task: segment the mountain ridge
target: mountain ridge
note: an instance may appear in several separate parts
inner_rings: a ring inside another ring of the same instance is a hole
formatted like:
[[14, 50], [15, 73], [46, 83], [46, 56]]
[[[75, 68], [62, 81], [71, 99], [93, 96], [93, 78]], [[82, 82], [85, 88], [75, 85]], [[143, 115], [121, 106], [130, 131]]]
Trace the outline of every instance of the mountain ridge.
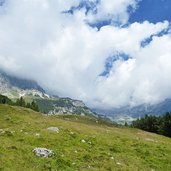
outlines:
[[114, 108], [109, 110], [97, 109], [93, 109], [93, 111], [97, 113], [99, 115], [103, 117], [109, 118], [111, 120], [115, 122], [123, 124], [126, 122], [130, 123], [131, 122], [137, 118], [143, 117], [146, 115], [154, 115], [159, 116], [164, 114], [167, 112], [171, 112], [171, 99], [167, 99], [162, 102], [152, 105], [148, 104], [144, 104], [133, 107], [128, 106], [124, 106], [119, 108]]
[[46, 113], [50, 115], [63, 114], [85, 114], [94, 115], [94, 113], [80, 100], [74, 100], [70, 98], [61, 98], [57, 96], [48, 95], [42, 87], [35, 81], [31, 80], [23, 79], [13, 76], [11, 76], [1, 71], [0, 74], [0, 94], [4, 95], [12, 99], [12, 100], [16, 100], [18, 98], [22, 97], [28, 102], [32, 101], [32, 100], [36, 101], [39, 107], [41, 112]]
[[0, 71], [0, 94], [4, 95], [10, 98], [15, 100], [17, 98], [23, 97], [27, 99], [29, 101], [34, 100], [37, 102], [40, 107], [40, 111], [44, 113], [46, 113], [50, 115], [61, 114], [76, 114], [74, 113], [83, 114], [87, 114], [99, 116], [110, 119], [112, 121], [123, 124], [126, 122], [130, 123], [131, 122], [137, 118], [142, 117], [147, 114], [148, 115], [161, 115], [167, 112], [171, 112], [171, 99], [166, 99], [166, 100], [155, 105], [143, 104], [138, 106], [132, 107], [128, 106], [124, 106], [120, 108], [114, 108], [110, 110], [94, 109], [90, 109], [80, 100], [75, 100], [68, 97], [64, 98], [58, 97], [57, 95], [51, 96], [53, 95], [48, 95], [45, 91], [37, 82], [32, 80], [22, 79], [15, 77], [9, 75], [4, 72]]

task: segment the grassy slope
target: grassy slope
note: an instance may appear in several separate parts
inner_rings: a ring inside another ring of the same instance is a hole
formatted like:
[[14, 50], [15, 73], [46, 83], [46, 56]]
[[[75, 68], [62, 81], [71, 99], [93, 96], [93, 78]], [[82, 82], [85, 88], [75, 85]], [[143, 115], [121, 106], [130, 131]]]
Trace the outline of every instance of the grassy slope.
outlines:
[[[113, 170], [124, 171], [128, 170], [133, 171], [152, 171], [156, 170], [167, 171], [171, 171], [171, 139], [161, 136], [134, 129], [120, 128], [113, 127], [109, 125], [102, 124], [91, 118], [78, 116], [59, 117], [55, 116], [43, 116], [39, 113], [36, 113], [28, 109], [23, 108], [0, 105], [0, 130], [0, 143], [0, 170], [10, 171], [37, 170], [35, 171], [43, 170], [66, 171], [87, 170], [100, 171]], [[33, 154], [32, 151], [36, 147], [45, 147], [53, 150], [56, 154], [51, 157], [47, 158], [38, 157]], [[47, 127], [55, 126], [59, 128], [61, 132], [57, 133], [47, 131]], [[86, 141], [85, 143], [81, 142], [82, 138]], [[40, 137], [35, 135], [39, 133]], [[6, 133], [2, 133], [4, 129]]]

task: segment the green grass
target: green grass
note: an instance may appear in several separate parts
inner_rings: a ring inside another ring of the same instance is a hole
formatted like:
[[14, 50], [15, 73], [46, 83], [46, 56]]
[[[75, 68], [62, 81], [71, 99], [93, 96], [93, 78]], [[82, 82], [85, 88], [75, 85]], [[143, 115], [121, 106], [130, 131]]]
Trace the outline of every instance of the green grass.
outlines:
[[[171, 139], [166, 137], [141, 131], [137, 129], [121, 128], [115, 127], [110, 124], [100, 121], [95, 118], [78, 116], [77, 115], [69, 116], [43, 116], [42, 114], [34, 112], [32, 110], [4, 105], [0, 105], [0, 171], [42, 171], [46, 170], [59, 171], [88, 171], [86, 170], [95, 171], [171, 171]], [[36, 147], [44, 147], [54, 151], [54, 155], [48, 158], [38, 157], [31, 151]], [[52, 126], [57, 127], [60, 129], [59, 133], [50, 132], [46, 129]], [[85, 143], [81, 142], [84, 138]], [[40, 136], [36, 136], [36, 134], [40, 134]]]

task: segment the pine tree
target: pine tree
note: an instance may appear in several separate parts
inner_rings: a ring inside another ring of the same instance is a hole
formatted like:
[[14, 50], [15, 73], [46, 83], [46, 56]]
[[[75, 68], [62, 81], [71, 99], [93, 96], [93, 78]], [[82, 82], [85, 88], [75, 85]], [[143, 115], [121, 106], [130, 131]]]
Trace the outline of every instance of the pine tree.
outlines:
[[35, 102], [36, 101], [32, 101], [31, 105], [31, 109], [36, 110], [34, 111], [39, 111], [39, 107], [38, 106]]

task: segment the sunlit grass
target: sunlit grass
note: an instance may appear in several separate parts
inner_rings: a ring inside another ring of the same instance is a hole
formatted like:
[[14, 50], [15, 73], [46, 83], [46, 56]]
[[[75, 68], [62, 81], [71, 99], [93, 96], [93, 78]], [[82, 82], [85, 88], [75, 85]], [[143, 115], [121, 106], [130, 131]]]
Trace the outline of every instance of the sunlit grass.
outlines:
[[[77, 115], [69, 116], [45, 116], [39, 113], [33, 112], [32, 110], [4, 105], [0, 105], [0, 170], [10, 170], [14, 171], [31, 170], [57, 170], [61, 171], [91, 170], [104, 171], [108, 170], [115, 171], [123, 171], [127, 170], [134, 171], [138, 170], [147, 171], [158, 170], [164, 171], [171, 170], [171, 139], [154, 134], [141, 131], [136, 129], [122, 128], [115, 127], [100, 121], [95, 118], [78, 116]], [[54, 155], [48, 158], [37, 157], [32, 151], [36, 147], [44, 147], [54, 151]], [[46, 129], [51, 126], [59, 128], [59, 133], [51, 132]]]

